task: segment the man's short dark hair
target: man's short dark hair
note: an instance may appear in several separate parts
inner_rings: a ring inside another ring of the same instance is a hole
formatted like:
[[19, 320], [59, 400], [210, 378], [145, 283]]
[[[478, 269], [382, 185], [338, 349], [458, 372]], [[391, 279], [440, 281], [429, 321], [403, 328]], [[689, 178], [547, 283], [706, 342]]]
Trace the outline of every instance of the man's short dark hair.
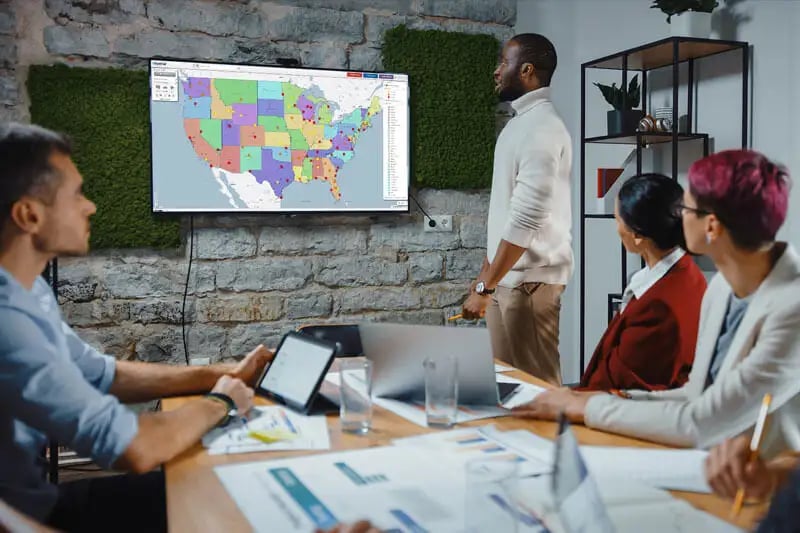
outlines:
[[71, 156], [71, 143], [67, 137], [56, 132], [34, 125], [12, 123], [0, 123], [0, 228], [2, 228], [10, 215], [12, 206], [23, 196], [31, 194], [46, 194], [51, 192], [59, 177], [50, 164], [50, 157], [55, 151]]
[[555, 48], [551, 41], [542, 35], [533, 33], [516, 34], [511, 40], [517, 44], [519, 48], [519, 64], [530, 63], [535, 69], [537, 78], [542, 86], [549, 86], [551, 81], [552, 76], [557, 66], [557, 56]]

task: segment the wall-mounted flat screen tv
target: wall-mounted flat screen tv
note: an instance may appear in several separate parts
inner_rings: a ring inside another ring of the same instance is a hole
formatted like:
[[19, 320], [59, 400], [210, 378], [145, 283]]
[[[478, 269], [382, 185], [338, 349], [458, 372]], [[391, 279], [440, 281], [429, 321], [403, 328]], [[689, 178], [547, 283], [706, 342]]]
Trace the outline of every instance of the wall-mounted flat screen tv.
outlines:
[[409, 77], [404, 74], [154, 59], [150, 61], [150, 111], [152, 147], [152, 210], [165, 213], [300, 212], [408, 212], [410, 174], [409, 149]]

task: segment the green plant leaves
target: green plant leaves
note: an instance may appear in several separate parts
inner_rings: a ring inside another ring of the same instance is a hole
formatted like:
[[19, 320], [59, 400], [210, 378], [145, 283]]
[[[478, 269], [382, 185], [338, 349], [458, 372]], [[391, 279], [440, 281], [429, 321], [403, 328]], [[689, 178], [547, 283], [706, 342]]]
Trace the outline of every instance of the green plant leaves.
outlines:
[[[641, 97], [641, 91], [638, 82], [638, 74], [633, 76], [629, 83], [627, 92], [621, 87], [617, 87], [615, 82], [610, 86], [594, 82], [594, 85], [598, 87], [606, 100], [615, 110], [622, 110], [633, 109], [639, 106]], [[624, 97], [627, 93], [627, 98]]]
[[703, 12], [710, 13], [720, 4], [717, 0], [654, 0], [649, 8], [659, 9], [664, 13], [668, 15], [666, 21], [671, 24], [671, 17], [687, 11]]

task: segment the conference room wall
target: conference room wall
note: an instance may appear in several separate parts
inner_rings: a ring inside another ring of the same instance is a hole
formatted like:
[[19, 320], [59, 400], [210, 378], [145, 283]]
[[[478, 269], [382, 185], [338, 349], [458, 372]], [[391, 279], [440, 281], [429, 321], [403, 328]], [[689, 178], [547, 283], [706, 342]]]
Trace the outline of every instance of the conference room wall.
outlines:
[[[608, 252], [618, 249], [617, 236], [611, 231], [593, 228], [586, 258], [580, 258], [580, 194], [593, 191], [580, 191], [580, 66], [583, 62], [641, 44], [669, 36], [670, 28], [660, 10], [649, 9], [649, 3], [624, 0], [519, 0], [515, 32], [540, 32], [552, 39], [559, 53], [559, 65], [553, 80], [553, 99], [573, 136], [575, 158], [573, 162], [573, 245], [576, 261], [587, 261], [587, 300], [592, 302], [586, 315], [587, 331], [585, 349], [590, 354], [606, 324], [605, 294], [610, 286], [619, 288], [619, 253]], [[748, 41], [752, 47], [750, 138], [752, 147], [783, 163], [800, 176], [800, 104], [797, 97], [800, 86], [800, 39], [795, 30], [800, 22], [800, 3], [792, 0], [746, 0], [737, 2], [721, 2], [713, 20], [715, 37]], [[697, 92], [695, 101], [696, 119], [699, 129], [712, 135], [712, 150], [738, 147], [741, 139], [740, 114], [741, 100], [740, 55], [732, 53], [698, 61], [696, 67]], [[576, 267], [576, 274], [564, 296], [561, 323], [561, 352], [565, 381], [575, 381], [579, 376], [579, 271]], [[596, 88], [587, 81], [587, 132], [605, 132], [605, 113], [609, 108]], [[621, 163], [624, 154], [619, 148], [587, 147], [587, 183], [593, 188], [594, 169]], [[800, 246], [800, 187], [795, 186], [791, 193], [789, 217], [778, 237]], [[670, 78], [667, 72], [649, 77], [651, 90], [656, 87], [649, 104], [662, 105]], [[682, 147], [679, 172], [682, 183], [697, 147]], [[655, 153], [656, 170], [670, 173], [670, 159], [663, 153]], [[613, 280], [594, 281], [598, 272]], [[731, 14], [738, 14], [739, 22], [731, 25]], [[685, 85], [681, 91], [680, 102], [685, 106]], [[604, 225], [605, 221], [589, 221], [588, 225]], [[631, 258], [628, 265], [638, 268], [638, 262]], [[685, 84], [685, 68], [680, 76]]]
[[[457, 312], [485, 255], [487, 191], [424, 190], [418, 192], [419, 202], [432, 214], [453, 214], [453, 232], [425, 233], [421, 215], [413, 205], [411, 215], [202, 217], [195, 220], [195, 255], [186, 310], [189, 355], [219, 360], [243, 354], [260, 341], [273, 346], [282, 333], [304, 323], [376, 320], [444, 325], [446, 317]], [[381, 39], [385, 30], [404, 23], [412, 28], [488, 34], [504, 41], [513, 34], [517, 0], [496, 1], [420, 2], [413, 0], [277, 0], [260, 2], [143, 0], [98, 3], [79, 0], [15, 0], [0, 3], [0, 120], [30, 118], [24, 84], [29, 65], [60, 63], [83, 66], [146, 69], [149, 56], [271, 63], [278, 57], [299, 58], [305, 66], [381, 70]], [[188, 253], [188, 231], [184, 231], [181, 250], [105, 250], [86, 257], [60, 260], [60, 299], [65, 317], [91, 344], [122, 358], [181, 363], [184, 354], [180, 322]], [[498, 123], [505, 118], [498, 109]]]

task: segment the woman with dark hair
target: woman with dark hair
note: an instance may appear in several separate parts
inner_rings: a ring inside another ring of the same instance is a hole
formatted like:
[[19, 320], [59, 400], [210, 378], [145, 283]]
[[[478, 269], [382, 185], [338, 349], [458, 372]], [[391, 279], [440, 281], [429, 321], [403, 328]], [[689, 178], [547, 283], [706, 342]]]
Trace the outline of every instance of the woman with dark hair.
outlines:
[[701, 301], [707, 284], [702, 272], [685, 252], [681, 216], [677, 208], [683, 198], [683, 189], [676, 181], [660, 174], [645, 174], [631, 178], [620, 188], [615, 207], [618, 234], [627, 251], [641, 256], [646, 266], [632, 277], [623, 295], [621, 307], [602, 336], [582, 377], [578, 390], [638, 389], [650, 391], [677, 388], [686, 382], [693, 363]]
[[765, 394], [772, 394], [772, 418], [761, 444], [765, 458], [787, 449], [800, 450], [800, 258], [791, 245], [774, 239], [786, 216], [790, 186], [788, 172], [759, 153], [745, 149], [719, 152], [696, 162], [689, 168], [689, 189], [685, 191], [681, 209], [688, 250], [709, 256], [719, 271], [711, 281], [703, 299], [694, 363], [687, 383], [681, 388], [655, 392], [621, 391], [618, 395], [555, 389], [540, 394], [534, 401], [517, 409], [517, 415], [554, 420], [563, 411], [570, 420], [595, 428], [676, 446], [712, 447], [753, 427]]

